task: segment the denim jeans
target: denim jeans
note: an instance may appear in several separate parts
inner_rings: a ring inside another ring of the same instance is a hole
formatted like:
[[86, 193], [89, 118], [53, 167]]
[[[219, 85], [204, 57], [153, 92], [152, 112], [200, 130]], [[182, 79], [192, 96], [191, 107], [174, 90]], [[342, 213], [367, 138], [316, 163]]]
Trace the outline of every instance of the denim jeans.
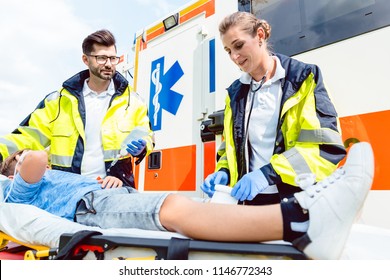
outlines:
[[75, 221], [82, 224], [90, 226], [97, 226], [103, 228], [135, 228], [147, 230], [152, 230], [167, 231], [160, 222], [159, 215], [161, 206], [169, 193], [141, 193], [134, 189], [129, 187], [123, 187], [112, 189], [103, 189], [87, 193], [79, 202], [76, 210]]

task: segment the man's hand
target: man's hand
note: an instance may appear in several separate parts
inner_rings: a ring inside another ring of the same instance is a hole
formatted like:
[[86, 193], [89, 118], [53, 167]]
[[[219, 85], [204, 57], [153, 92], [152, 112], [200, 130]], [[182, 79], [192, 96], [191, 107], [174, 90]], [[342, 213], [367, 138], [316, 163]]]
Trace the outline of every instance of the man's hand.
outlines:
[[127, 152], [133, 156], [136, 156], [140, 155], [145, 148], [146, 146], [146, 141], [143, 139], [139, 139], [136, 141], [132, 141], [131, 143], [127, 144], [127, 149], [126, 147]]

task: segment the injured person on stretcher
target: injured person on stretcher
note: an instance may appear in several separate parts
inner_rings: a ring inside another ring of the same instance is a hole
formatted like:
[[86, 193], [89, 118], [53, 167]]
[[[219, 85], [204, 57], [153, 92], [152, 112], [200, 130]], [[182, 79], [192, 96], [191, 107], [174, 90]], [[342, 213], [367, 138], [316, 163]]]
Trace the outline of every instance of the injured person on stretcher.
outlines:
[[54, 215], [69, 220], [69, 230], [75, 222], [98, 229], [119, 228], [133, 228], [156, 231], [175, 232], [196, 240], [235, 242], [260, 242], [276, 240], [283, 240], [291, 243], [310, 259], [339, 259], [353, 223], [371, 187], [374, 171], [374, 159], [370, 143], [357, 143], [351, 147], [344, 165], [338, 169], [330, 176], [322, 181], [307, 187], [293, 196], [282, 200], [280, 204], [257, 206], [233, 205], [198, 202], [187, 197], [176, 194], [162, 193], [142, 193], [127, 187], [106, 189], [95, 181], [77, 174], [48, 169], [48, 159], [45, 151], [20, 151], [13, 154], [4, 161], [1, 168], [2, 174], [10, 179], [2, 182], [2, 198], [0, 207], [6, 204], [24, 204], [33, 205]]

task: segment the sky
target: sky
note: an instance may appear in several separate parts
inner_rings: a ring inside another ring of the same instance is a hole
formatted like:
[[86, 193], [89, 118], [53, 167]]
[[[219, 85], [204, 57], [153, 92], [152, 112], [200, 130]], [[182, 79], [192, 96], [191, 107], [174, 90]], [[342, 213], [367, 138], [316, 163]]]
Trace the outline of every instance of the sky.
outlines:
[[112, 0], [108, 1], [92, 0], [0, 0], [0, 52], [1, 56], [0, 77], [0, 136], [9, 133], [15, 129], [21, 121], [31, 113], [42, 99], [49, 93], [59, 89], [64, 81], [87, 67], [81, 61], [81, 45], [84, 38], [94, 31], [105, 28], [110, 30], [116, 36], [118, 55], [127, 54], [129, 63], [133, 61], [133, 53], [132, 49], [135, 33], [178, 10], [193, 0]]

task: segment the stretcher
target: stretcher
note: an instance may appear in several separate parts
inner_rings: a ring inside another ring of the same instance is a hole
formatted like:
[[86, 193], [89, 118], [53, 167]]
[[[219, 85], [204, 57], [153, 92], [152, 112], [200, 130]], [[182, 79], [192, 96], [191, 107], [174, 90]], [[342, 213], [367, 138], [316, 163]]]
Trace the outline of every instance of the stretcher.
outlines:
[[[220, 260], [231, 259], [276, 259], [280, 260], [293, 259], [308, 259], [305, 255], [287, 242], [279, 241], [260, 243], [240, 243], [203, 241], [190, 239], [178, 233], [151, 231], [136, 229], [103, 229], [85, 226], [53, 215], [33, 206], [9, 203], [0, 203], [0, 259], [10, 259], [17, 254], [23, 259], [82, 259], [86, 260], [141, 259], [161, 260], [166, 259], [205, 259], [209, 260], [216, 259]], [[361, 224], [354, 224], [342, 255], [341, 259], [390, 259], [390, 230]], [[23, 255], [19, 252], [23, 250]]]
[[[169, 259], [289, 259], [308, 259], [304, 254], [287, 242], [281, 241], [258, 243], [215, 242], [198, 240], [194, 240], [177, 233], [134, 229], [124, 229], [118, 228], [104, 229], [82, 225], [54, 215], [34, 206], [14, 203], [4, 203], [3, 192], [1, 189], [0, 194], [0, 259], [10, 259], [19, 257], [25, 259], [152, 259], [156, 260]], [[390, 230], [355, 223], [347, 241], [341, 259], [390, 259]], [[2, 190], [2, 184], [5, 180], [0, 180], [0, 187]]]
[[24, 259], [144, 259], [160, 260], [165, 259], [306, 259], [305, 255], [290, 244], [282, 241], [278, 241], [266, 243], [244, 243], [216, 242], [193, 240], [177, 233], [131, 229], [103, 229], [85, 226], [53, 215], [33, 206], [9, 203], [0, 203], [0, 241], [4, 256], [8, 249], [15, 252], [15, 247], [7, 246], [11, 242], [25, 248]]

